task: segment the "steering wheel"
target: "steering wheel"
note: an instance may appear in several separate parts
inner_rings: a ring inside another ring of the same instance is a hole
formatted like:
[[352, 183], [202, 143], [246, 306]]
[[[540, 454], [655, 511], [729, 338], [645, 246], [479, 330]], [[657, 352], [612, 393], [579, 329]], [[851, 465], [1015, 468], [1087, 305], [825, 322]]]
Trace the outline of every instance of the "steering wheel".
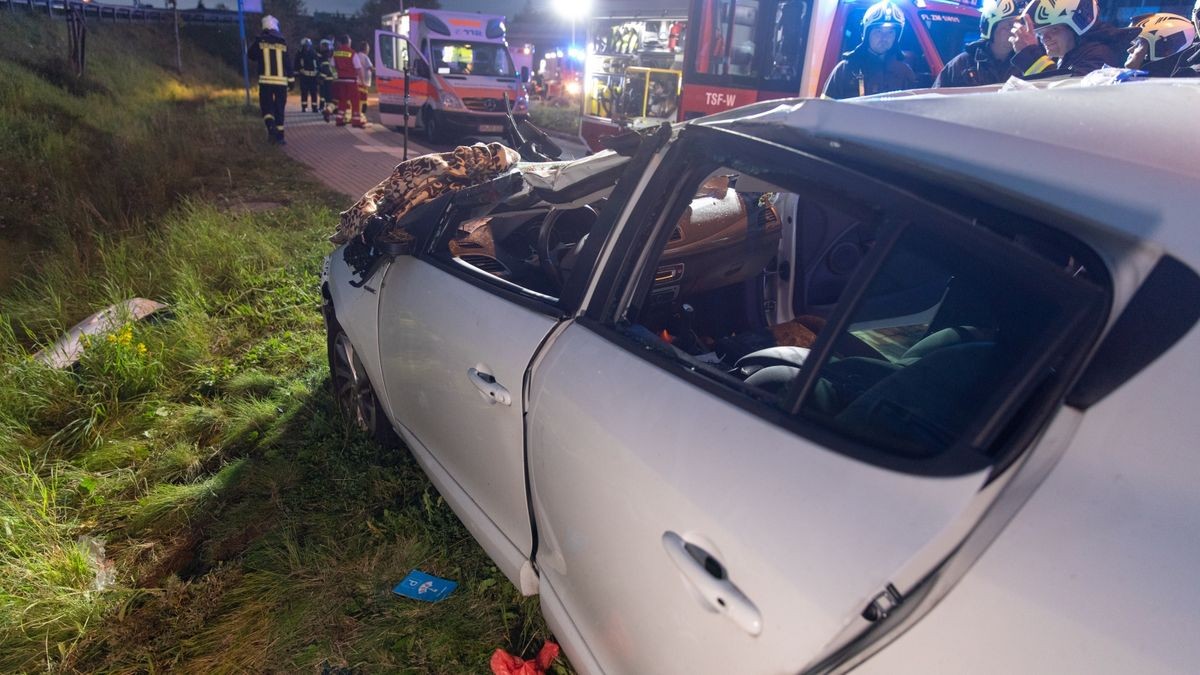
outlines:
[[597, 212], [592, 206], [584, 206], [568, 210], [552, 209], [540, 226], [537, 241], [537, 252], [541, 268], [553, 283], [561, 290], [564, 284], [566, 276], [563, 269], [563, 260], [575, 249], [577, 245], [591, 230], [597, 219]]

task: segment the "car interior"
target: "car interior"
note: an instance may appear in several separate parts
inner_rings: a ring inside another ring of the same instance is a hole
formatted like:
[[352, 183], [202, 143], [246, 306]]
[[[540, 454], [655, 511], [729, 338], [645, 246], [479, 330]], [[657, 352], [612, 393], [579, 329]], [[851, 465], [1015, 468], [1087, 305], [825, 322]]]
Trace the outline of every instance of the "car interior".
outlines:
[[[673, 225], [639, 299], [630, 307], [621, 325], [626, 337], [755, 397], [782, 405], [799, 381], [803, 367], [849, 285], [882, 235], [878, 213], [835, 196], [814, 191], [798, 192], [730, 168], [720, 168], [705, 176]], [[914, 231], [893, 242], [886, 260], [861, 295], [851, 319], [832, 340], [830, 353], [798, 413], [911, 458], [944, 450], [957, 439], [1011, 370], [1005, 366], [1046, 339], [1058, 314], [1054, 305], [1014, 280], [1006, 287], [1007, 273]], [[559, 295], [607, 198], [607, 186], [564, 204], [523, 189], [508, 198], [473, 207], [469, 201], [452, 212], [441, 252], [456, 263], [551, 300]], [[1072, 276], [1087, 276], [1067, 247], [1014, 236], [1011, 240]], [[780, 287], [791, 290], [789, 307], [777, 307]], [[782, 249], [786, 224], [795, 223], [787, 250]]]
[[[641, 296], [628, 309], [623, 326], [627, 336], [695, 371], [777, 405], [789, 404], [803, 380], [805, 364], [823, 336], [828, 354], [800, 397], [798, 414], [901, 457], [917, 459], [941, 453], [963, 437], [998, 393], [1007, 391], [1021, 364], [1064, 330], [1060, 298], [1022, 278], [1022, 264], [1041, 265], [1041, 273], [1068, 279], [1088, 276], [1069, 246], [1025, 234], [1005, 236], [1030, 258], [1020, 264], [989, 258], [912, 225], [892, 242], [836, 334], [823, 335], [836, 309], [887, 228], [878, 212], [840, 196], [805, 187], [801, 193], [725, 167], [706, 176], [671, 234]], [[775, 300], [781, 287], [791, 289], [791, 306], [780, 311]], [[783, 238], [784, 224], [795, 222], [790, 241]]]

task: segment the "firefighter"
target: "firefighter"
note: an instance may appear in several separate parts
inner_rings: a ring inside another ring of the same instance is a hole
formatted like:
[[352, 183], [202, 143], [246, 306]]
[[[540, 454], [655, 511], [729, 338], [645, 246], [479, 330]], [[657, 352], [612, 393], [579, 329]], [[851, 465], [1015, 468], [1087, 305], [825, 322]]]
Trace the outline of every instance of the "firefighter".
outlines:
[[294, 82], [291, 65], [287, 57], [287, 45], [285, 39], [280, 32], [278, 20], [270, 14], [262, 18], [262, 32], [248, 48], [247, 58], [258, 65], [258, 76], [260, 108], [267, 131], [269, 143], [285, 144], [284, 129], [284, 117], [287, 95]]
[[1196, 30], [1191, 21], [1182, 16], [1168, 13], [1158, 13], [1135, 20], [1130, 26], [1140, 29], [1140, 35], [1134, 39], [1129, 47], [1125, 67], [1146, 71], [1151, 77], [1196, 76], [1186, 65], [1181, 66], [1182, 58], [1195, 41]]
[[344, 126], [349, 121], [353, 127], [364, 128], [359, 103], [359, 87], [362, 83], [361, 69], [355, 54], [352, 50], [350, 37], [344, 34], [338, 40], [332, 59], [337, 78], [333, 83], [333, 93], [337, 101], [336, 122], [337, 126]]
[[1032, 0], [1025, 8], [1012, 30], [1011, 40], [1015, 54], [1011, 61], [1023, 77], [1055, 75], [1083, 75], [1106, 66], [1119, 67], [1125, 62], [1124, 53], [1128, 45], [1140, 33], [1139, 29], [1118, 28], [1099, 20], [1097, 0]]
[[980, 10], [980, 39], [966, 45], [965, 50], [947, 63], [934, 81], [932, 87], [965, 87], [1006, 82], [1017, 71], [1010, 61], [1013, 51], [1009, 39], [1012, 29], [1018, 18], [1021, 9], [1016, 0], [985, 0]]
[[905, 26], [905, 19], [901, 10], [889, 0], [883, 0], [867, 8], [862, 21], [862, 41], [854, 50], [843, 55], [843, 59], [833, 68], [823, 94], [827, 98], [841, 99], [913, 88], [916, 84], [915, 72], [904, 62], [898, 47], [900, 37]]
[[335, 106], [332, 91], [333, 82], [337, 79], [332, 60], [333, 42], [328, 39], [321, 39], [318, 51], [318, 71], [321, 106], [320, 110], [326, 122], [330, 122]]
[[1177, 70], [1173, 73], [1173, 77], [1191, 77], [1200, 76], [1200, 0], [1197, 0], [1192, 11], [1192, 22], [1196, 32], [1197, 38], [1193, 46], [1183, 53], [1180, 57]]
[[359, 91], [361, 106], [361, 113], [364, 124], [368, 124], [367, 119], [368, 100], [369, 88], [373, 85], [375, 71], [374, 66], [369, 56], [370, 48], [368, 41], [360, 41], [356, 55], [358, 59], [361, 71], [363, 82], [359, 87]]
[[305, 37], [301, 42], [301, 48], [293, 64], [293, 70], [299, 81], [302, 112], [307, 112], [309, 100], [311, 99], [313, 112], [318, 112], [318, 58], [311, 39]]

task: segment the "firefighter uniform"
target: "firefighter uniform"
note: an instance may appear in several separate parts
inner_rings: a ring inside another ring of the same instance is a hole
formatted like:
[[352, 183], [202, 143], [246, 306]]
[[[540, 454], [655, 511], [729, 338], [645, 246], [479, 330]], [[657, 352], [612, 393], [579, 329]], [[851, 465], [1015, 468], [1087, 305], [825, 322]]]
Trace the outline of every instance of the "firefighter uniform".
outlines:
[[363, 128], [364, 124], [361, 115], [359, 95], [360, 74], [355, 55], [347, 41], [338, 45], [333, 53], [333, 64], [337, 78], [333, 84], [333, 93], [337, 101], [336, 125], [343, 126], [349, 121], [353, 127]]
[[292, 65], [287, 56], [287, 47], [286, 40], [279, 31], [278, 21], [272, 16], [267, 15], [262, 21], [263, 31], [248, 48], [247, 58], [251, 62], [257, 64], [260, 108], [268, 134], [268, 141], [284, 144], [285, 119], [284, 115], [287, 95], [293, 81]]
[[293, 68], [299, 82], [301, 105], [302, 112], [307, 112], [310, 99], [313, 112], [318, 112], [318, 57], [310, 39], [306, 38], [302, 42], [301, 51], [297, 54], [293, 64]]
[[320, 109], [326, 122], [330, 121], [335, 108], [334, 98], [332, 93], [333, 83], [336, 79], [336, 74], [333, 68], [332, 55], [332, 41], [323, 39], [320, 44], [320, 48], [318, 52], [318, 72], [321, 103]]

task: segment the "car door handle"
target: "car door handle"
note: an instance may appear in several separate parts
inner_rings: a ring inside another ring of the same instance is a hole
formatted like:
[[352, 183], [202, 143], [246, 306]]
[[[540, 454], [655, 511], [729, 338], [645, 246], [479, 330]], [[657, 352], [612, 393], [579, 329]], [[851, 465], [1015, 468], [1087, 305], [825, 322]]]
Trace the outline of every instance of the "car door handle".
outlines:
[[703, 605], [711, 611], [721, 613], [752, 636], [760, 635], [762, 628], [761, 614], [755, 605], [730, 581], [723, 565], [715, 558], [699, 547], [686, 541], [676, 533], [668, 531], [663, 534], [662, 542], [671, 560], [681, 572], [686, 580], [698, 593]]
[[511, 405], [512, 399], [508, 390], [496, 381], [495, 376], [478, 367], [468, 368], [468, 377], [486, 401], [492, 404], [499, 403], [506, 406]]

